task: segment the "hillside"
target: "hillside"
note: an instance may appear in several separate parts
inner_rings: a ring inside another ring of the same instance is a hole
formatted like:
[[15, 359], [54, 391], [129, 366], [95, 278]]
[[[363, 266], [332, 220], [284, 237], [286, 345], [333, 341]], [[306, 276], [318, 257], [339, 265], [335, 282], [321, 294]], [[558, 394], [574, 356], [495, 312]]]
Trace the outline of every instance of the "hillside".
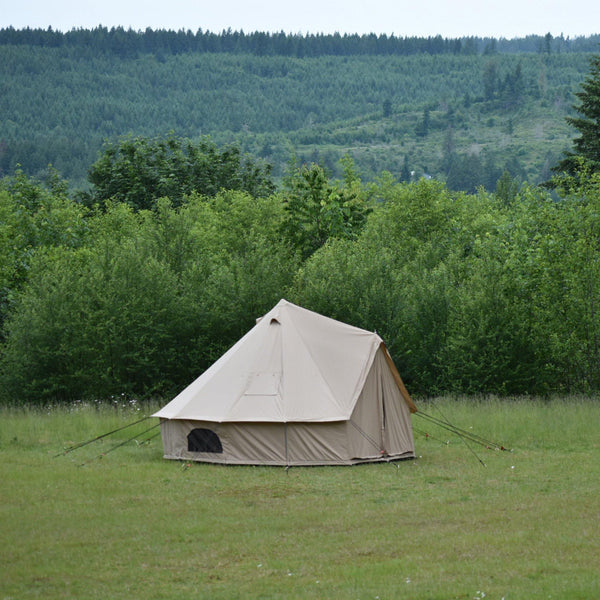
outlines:
[[291, 157], [322, 162], [334, 171], [342, 154], [350, 152], [365, 180], [373, 179], [386, 169], [402, 179], [408, 171], [445, 180], [455, 189], [470, 189], [481, 184], [492, 187], [505, 168], [515, 177], [537, 182], [547, 177], [548, 169], [570, 143], [573, 133], [563, 121], [575, 99], [573, 95], [586, 75], [596, 38], [569, 44], [564, 40], [529, 39], [529, 45], [471, 39], [435, 45], [430, 39], [428, 52], [398, 54], [381, 51], [327, 54], [347, 47], [340, 42], [326, 47], [322, 39], [319, 52], [308, 52], [320, 41], [315, 38], [302, 51], [311, 55], [300, 57], [296, 53], [264, 55], [269, 45], [232, 51], [186, 50], [160, 42], [145, 46], [148, 34], [124, 33], [119, 47], [94, 48], [94, 31], [78, 40], [59, 33], [50, 38], [30, 32], [1, 31], [0, 39], [0, 176], [10, 174], [19, 163], [27, 174], [39, 174], [51, 163], [76, 186], [84, 186], [87, 169], [96, 159], [104, 141], [128, 135], [156, 136], [170, 132], [195, 139], [207, 134], [219, 143], [238, 143], [242, 149], [273, 163], [276, 178], [282, 175]]
[[[447, 180], [449, 171], [445, 166], [450, 155], [456, 158], [468, 168], [470, 162], [478, 183], [485, 184], [487, 174], [492, 185], [505, 168], [516, 178], [536, 183], [547, 179], [550, 167], [556, 163], [564, 149], [569, 147], [573, 132], [563, 119], [569, 112], [569, 106], [559, 100], [553, 103], [541, 101], [531, 102], [511, 110], [495, 110], [482, 104], [452, 115], [453, 108], [442, 103], [430, 111], [430, 129], [426, 136], [415, 135], [415, 131], [423, 119], [424, 109], [402, 107], [385, 117], [378, 113], [325, 125], [301, 129], [287, 136], [287, 146], [276, 148], [277, 140], [273, 139], [272, 145], [263, 141], [264, 136], [241, 135], [233, 136], [247, 151], [265, 156], [282, 170], [288, 157], [287, 148], [292, 148], [302, 160], [322, 162], [338, 175], [340, 167], [337, 162], [343, 154], [350, 153], [366, 180], [374, 179], [385, 169], [398, 178], [404, 180], [406, 167], [412, 175], [412, 179], [429, 175], [438, 179]], [[473, 189], [473, 185], [457, 186], [461, 189]]]

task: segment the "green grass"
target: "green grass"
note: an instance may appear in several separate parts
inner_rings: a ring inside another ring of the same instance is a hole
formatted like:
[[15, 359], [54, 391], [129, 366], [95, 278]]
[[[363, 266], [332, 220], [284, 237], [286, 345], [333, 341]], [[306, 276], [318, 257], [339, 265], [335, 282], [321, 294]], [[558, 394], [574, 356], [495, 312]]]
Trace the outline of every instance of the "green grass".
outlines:
[[416, 435], [418, 460], [351, 467], [296, 468], [228, 467], [163, 461], [160, 437], [147, 444], [130, 443], [100, 459], [95, 457], [132, 433], [126, 432], [55, 459], [63, 447], [108, 431], [140, 416], [129, 408], [84, 407], [43, 410], [0, 409], [0, 532], [3, 546], [0, 561], [0, 598], [154, 599], [179, 598], [233, 599], [237, 598], [460, 599], [588, 599], [600, 598], [598, 563], [600, 552], [600, 435], [600, 401], [589, 399], [543, 402], [493, 399], [479, 402], [445, 400], [422, 409], [513, 448], [509, 453], [470, 447], [487, 464], [484, 468], [462, 441], [414, 416], [415, 427], [431, 436]]

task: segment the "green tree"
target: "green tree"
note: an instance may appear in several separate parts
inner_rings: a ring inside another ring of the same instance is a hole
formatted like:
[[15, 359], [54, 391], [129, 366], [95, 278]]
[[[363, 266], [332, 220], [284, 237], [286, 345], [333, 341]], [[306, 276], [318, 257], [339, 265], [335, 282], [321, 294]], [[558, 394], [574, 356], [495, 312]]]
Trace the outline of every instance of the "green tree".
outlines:
[[512, 73], [507, 73], [502, 84], [502, 99], [503, 97], [505, 107], [514, 107], [521, 103], [525, 90], [525, 85], [521, 62], [519, 62]]
[[392, 114], [392, 104], [391, 100], [386, 98], [383, 102], [382, 106], [384, 119], [385, 118], [389, 118]]
[[210, 139], [205, 138], [196, 143], [170, 135], [165, 138], [126, 138], [115, 144], [109, 144], [97, 162], [90, 168], [88, 178], [92, 186], [91, 192], [83, 197], [86, 203], [103, 205], [108, 200], [124, 202], [138, 210], [154, 208], [157, 198], [168, 197], [176, 207], [183, 202], [184, 197], [194, 192], [202, 195], [213, 196], [223, 189], [246, 191], [256, 197], [263, 197], [272, 193], [275, 188], [270, 176], [271, 166], [242, 156], [239, 147], [232, 146], [219, 149]]
[[78, 247], [86, 241], [88, 227], [85, 212], [82, 207], [67, 198], [67, 184], [59, 177], [57, 172], [51, 169], [46, 183], [28, 177], [20, 170], [13, 176], [0, 180], [0, 327], [15, 295], [27, 280], [33, 258], [41, 249], [53, 247]]
[[297, 257], [279, 237], [284, 208], [276, 197], [256, 199], [243, 192], [227, 191], [209, 199], [193, 194], [182, 207], [173, 207], [167, 199], [160, 199], [154, 211], [136, 211], [125, 203], [107, 203], [106, 210], [89, 217], [89, 241], [80, 248], [52, 247], [39, 251], [32, 260], [27, 281], [16, 295], [4, 328], [6, 338], [0, 363], [0, 395], [7, 400], [32, 403], [80, 398], [105, 398], [117, 394], [152, 396], [173, 394], [198, 375], [250, 328], [256, 319], [285, 295], [297, 268]]
[[330, 239], [340, 238], [355, 239], [361, 231], [370, 210], [368, 191], [363, 187], [354, 169], [353, 162], [348, 156], [342, 159], [344, 169], [344, 180], [331, 182], [324, 168], [314, 163], [299, 167], [292, 164], [291, 171], [285, 181], [282, 199], [286, 215], [282, 227], [282, 231], [293, 247], [299, 250], [303, 258], [307, 258]]
[[449, 156], [445, 157], [446, 183], [450, 189], [455, 191], [464, 190], [474, 193], [478, 187], [484, 184], [483, 169], [483, 164], [479, 154], [462, 154], [454, 153]]
[[173, 369], [170, 363], [175, 356], [181, 357], [177, 344], [190, 349], [181, 328], [192, 315], [176, 292], [176, 280], [166, 266], [144, 253], [129, 239], [124, 245], [113, 242], [91, 249], [85, 248], [74, 251], [57, 249], [37, 257], [29, 280], [18, 300], [6, 326], [7, 340], [3, 359], [2, 380], [6, 391], [12, 401], [35, 403], [82, 398], [105, 398], [118, 394], [147, 396], [172, 390]]
[[498, 90], [499, 83], [498, 66], [495, 59], [489, 61], [485, 64], [482, 79], [485, 100], [493, 100]]
[[[471, 229], [471, 240], [467, 256], [454, 254], [447, 263], [448, 268], [457, 275], [459, 286], [454, 291], [448, 312], [444, 344], [438, 356], [445, 389], [465, 393], [534, 393], [543, 388], [543, 381], [539, 375], [535, 340], [531, 334], [532, 316], [531, 303], [524, 271], [524, 254], [512, 227], [507, 224], [508, 218], [495, 208], [492, 218], [479, 231]], [[485, 197], [478, 195], [480, 202]], [[488, 202], [494, 203], [491, 196]]]
[[511, 175], [508, 170], [504, 170], [501, 176], [497, 181], [495, 193], [496, 197], [503, 203], [506, 205], [512, 204], [515, 200], [519, 191], [519, 184]]
[[425, 137], [428, 135], [430, 126], [430, 111], [429, 107], [426, 107], [423, 112], [423, 117], [421, 121], [417, 125], [415, 129], [415, 134], [419, 137]]
[[581, 90], [575, 94], [581, 102], [573, 108], [581, 115], [577, 117], [567, 117], [566, 121], [579, 132], [579, 136], [573, 139], [573, 150], [565, 153], [565, 158], [558, 163], [552, 170], [556, 176], [550, 181], [550, 185], [557, 188], [567, 178], [572, 178], [578, 182], [583, 171], [595, 173], [600, 171], [600, 55], [595, 55], [590, 61], [590, 72], [581, 86]]
[[400, 182], [410, 182], [411, 178], [411, 174], [408, 155], [405, 153], [404, 157], [400, 177]]
[[537, 250], [541, 267], [536, 274], [539, 288], [536, 309], [539, 318], [533, 323], [539, 331], [538, 336], [549, 349], [551, 358], [548, 362], [555, 370], [564, 388], [573, 391], [587, 391], [600, 389], [600, 309], [598, 302], [600, 295], [600, 174], [594, 173], [586, 176], [573, 194], [558, 202], [548, 202], [545, 209], [548, 216], [543, 219], [544, 227], [536, 223], [537, 232], [540, 237]]
[[298, 275], [294, 292], [296, 299], [309, 307], [370, 330], [376, 330], [386, 342], [406, 382], [413, 390], [430, 393], [443, 388], [442, 374], [438, 358], [444, 345], [449, 311], [455, 292], [454, 275], [444, 263], [453, 252], [463, 255], [466, 240], [459, 214], [477, 216], [480, 211], [467, 210], [464, 206], [467, 197], [463, 194], [454, 196], [439, 182], [421, 180], [410, 185], [394, 183], [386, 178], [374, 193], [381, 201], [369, 216], [366, 226], [357, 240], [334, 240], [313, 254]]

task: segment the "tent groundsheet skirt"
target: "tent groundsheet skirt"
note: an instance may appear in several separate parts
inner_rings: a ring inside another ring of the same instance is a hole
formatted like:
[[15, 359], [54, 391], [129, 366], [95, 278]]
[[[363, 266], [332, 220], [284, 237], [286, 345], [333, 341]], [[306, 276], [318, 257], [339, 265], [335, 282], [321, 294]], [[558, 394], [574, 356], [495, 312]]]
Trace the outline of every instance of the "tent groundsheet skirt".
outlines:
[[[160, 421], [165, 458], [169, 459], [240, 465], [304, 466], [317, 465], [349, 465], [367, 462], [378, 462], [414, 458], [412, 436], [403, 443], [390, 450], [382, 450], [377, 442], [350, 421], [322, 423], [216, 423], [198, 421], [165, 419]], [[219, 451], [199, 451], [190, 447], [190, 440], [196, 431], [209, 432], [219, 440]]]

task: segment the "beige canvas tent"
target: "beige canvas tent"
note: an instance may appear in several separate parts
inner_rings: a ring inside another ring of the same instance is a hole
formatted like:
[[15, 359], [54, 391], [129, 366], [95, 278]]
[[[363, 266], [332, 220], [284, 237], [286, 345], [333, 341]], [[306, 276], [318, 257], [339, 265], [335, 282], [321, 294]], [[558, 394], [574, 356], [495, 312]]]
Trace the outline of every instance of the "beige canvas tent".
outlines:
[[277, 465], [323, 465], [384, 461], [415, 457], [410, 412], [416, 409], [381, 338], [376, 334], [342, 323], [282, 300], [216, 362], [168, 404], [154, 415], [160, 418], [165, 458], [232, 464]]

